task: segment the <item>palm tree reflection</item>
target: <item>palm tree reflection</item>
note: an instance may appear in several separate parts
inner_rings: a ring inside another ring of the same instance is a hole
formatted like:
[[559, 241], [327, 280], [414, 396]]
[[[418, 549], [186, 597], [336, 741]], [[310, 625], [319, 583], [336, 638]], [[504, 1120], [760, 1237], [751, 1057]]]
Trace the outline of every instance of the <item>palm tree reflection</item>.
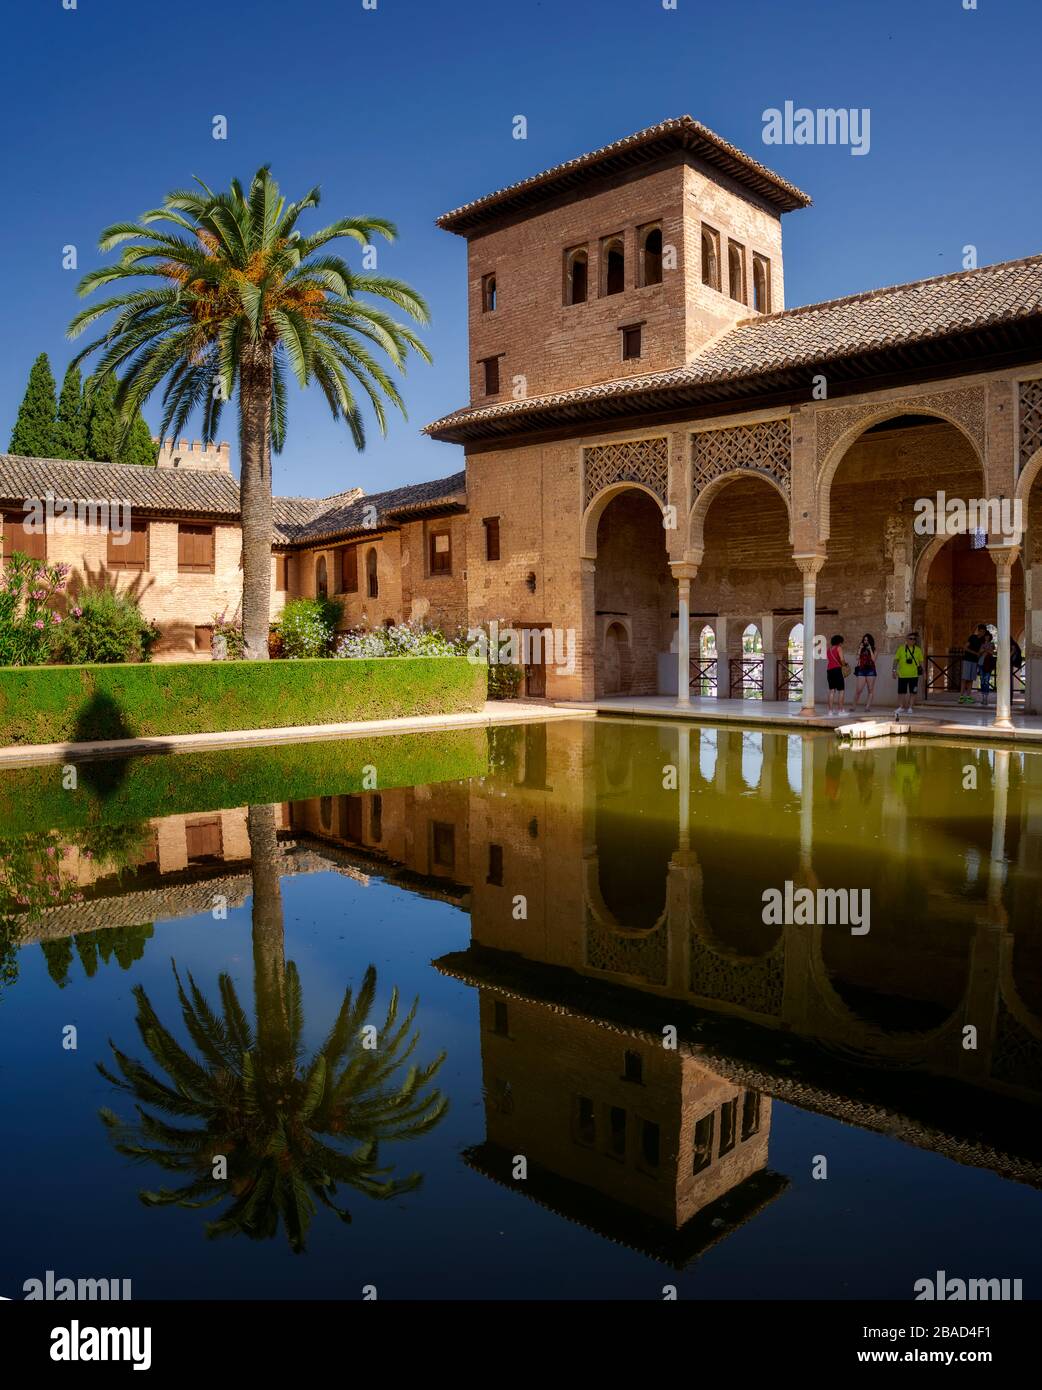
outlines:
[[153, 1163], [185, 1179], [180, 1186], [139, 1193], [146, 1206], [226, 1207], [206, 1228], [210, 1237], [241, 1233], [254, 1239], [275, 1237], [281, 1221], [292, 1250], [302, 1252], [317, 1201], [349, 1223], [351, 1214], [333, 1201], [341, 1184], [383, 1201], [417, 1189], [423, 1177], [418, 1172], [397, 1179], [379, 1157], [379, 1144], [418, 1137], [432, 1129], [447, 1111], [447, 1098], [429, 1085], [445, 1057], [399, 1072], [420, 1041], [412, 1026], [418, 1001], [401, 1017], [397, 990], [393, 990], [382, 1024], [369, 1025], [378, 980], [371, 965], [356, 996], [347, 989], [336, 1021], [321, 1047], [307, 1060], [302, 1044], [304, 1022], [301, 986], [295, 964], [286, 962], [274, 807], [250, 807], [255, 1024], [249, 1021], [229, 975], [219, 976], [220, 1008], [211, 1004], [190, 974], [183, 979], [174, 967], [182, 1018], [198, 1056], [183, 1048], [158, 1018], [143, 987], [136, 987], [137, 1028], [156, 1071], [111, 1044], [116, 1071], [98, 1064], [103, 1077], [136, 1100], [137, 1119], [125, 1121], [106, 1108], [100, 1112], [119, 1153]]

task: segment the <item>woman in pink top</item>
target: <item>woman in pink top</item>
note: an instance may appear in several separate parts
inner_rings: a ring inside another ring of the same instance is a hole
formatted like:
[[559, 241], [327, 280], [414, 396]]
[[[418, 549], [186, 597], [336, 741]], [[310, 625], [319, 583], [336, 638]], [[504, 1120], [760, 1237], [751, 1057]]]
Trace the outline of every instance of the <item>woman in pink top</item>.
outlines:
[[[828, 713], [845, 714], [845, 682], [843, 645], [844, 639], [841, 634], [831, 636], [827, 652]], [[838, 696], [838, 711], [834, 708]]]

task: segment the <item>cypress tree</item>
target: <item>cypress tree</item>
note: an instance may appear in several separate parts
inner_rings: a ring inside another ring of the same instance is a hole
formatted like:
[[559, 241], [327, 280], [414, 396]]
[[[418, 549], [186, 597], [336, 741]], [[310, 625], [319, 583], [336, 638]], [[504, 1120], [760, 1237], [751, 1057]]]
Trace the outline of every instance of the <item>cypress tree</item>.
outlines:
[[70, 366], [65, 375], [58, 404], [55, 437], [55, 457], [70, 460], [83, 460], [87, 458], [87, 440], [86, 417], [82, 394], [81, 375], [78, 367]]
[[[93, 461], [116, 462], [117, 443], [119, 426], [115, 403], [117, 384], [114, 376], [110, 375], [101, 380], [93, 391], [87, 409], [87, 457]], [[92, 388], [93, 379], [88, 379], [87, 387]]]
[[115, 401], [118, 384], [115, 377], [110, 374], [103, 379], [94, 392], [90, 405], [87, 426], [87, 456], [92, 460], [155, 466], [158, 448], [153, 444], [149, 428], [138, 410], [126, 440], [119, 448], [120, 421]]
[[52, 457], [54, 449], [57, 407], [55, 382], [46, 353], [41, 353], [32, 365], [27, 386], [12, 433], [9, 449], [11, 453], [33, 457]]

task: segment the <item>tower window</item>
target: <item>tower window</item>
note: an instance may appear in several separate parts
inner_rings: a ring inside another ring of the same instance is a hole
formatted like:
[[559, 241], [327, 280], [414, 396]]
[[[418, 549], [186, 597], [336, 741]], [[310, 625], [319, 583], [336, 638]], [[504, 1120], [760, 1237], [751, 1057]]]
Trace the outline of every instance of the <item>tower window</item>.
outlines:
[[482, 302], [482, 312], [494, 312], [497, 306], [497, 280], [494, 272], [483, 276], [481, 284]]
[[377, 598], [379, 594], [377, 555], [375, 548], [370, 548], [367, 553], [366, 562], [367, 596], [371, 599]]
[[626, 1111], [620, 1107], [614, 1107], [609, 1108], [609, 1151], [612, 1156], [619, 1158], [624, 1158], [626, 1153]]
[[565, 254], [565, 286], [564, 301], [567, 306], [586, 303], [588, 295], [588, 255], [586, 247], [570, 249]]
[[753, 306], [756, 311], [763, 314], [771, 313], [770, 263], [766, 258], [753, 254]]
[[639, 359], [642, 354], [642, 330], [641, 325], [633, 325], [622, 328], [622, 360], [630, 360]]
[[643, 1165], [649, 1168], [657, 1168], [659, 1164], [660, 1144], [660, 1132], [659, 1125], [643, 1119], [641, 1127], [641, 1157]]
[[509, 1032], [508, 1021], [508, 1007], [505, 1001], [499, 1000], [493, 1000], [493, 1032], [503, 1036], [508, 1036]]
[[574, 1097], [573, 1132], [575, 1140], [583, 1145], [592, 1146], [596, 1143], [596, 1125], [594, 1105], [590, 1098], [581, 1096]]
[[482, 361], [484, 377], [484, 394], [489, 395], [499, 394], [500, 389], [499, 357], [490, 357]]
[[729, 293], [732, 299], [741, 303], [745, 303], [744, 249], [737, 243], [730, 241], [728, 247], [728, 271]]
[[713, 229], [703, 224], [701, 236], [702, 274], [703, 284], [716, 290], [720, 290], [720, 269], [719, 234]]
[[712, 1160], [714, 1125], [714, 1114], [711, 1112], [697, 1121], [694, 1130], [693, 1159], [693, 1173], [696, 1174], [708, 1168]]
[[643, 230], [641, 244], [641, 284], [645, 286], [660, 284], [662, 280], [663, 237], [661, 227], [653, 226]]
[[503, 848], [501, 844], [490, 843], [488, 847], [488, 866], [487, 883], [494, 886], [503, 886], [504, 860]]
[[643, 1083], [643, 1067], [640, 1053], [627, 1050], [624, 1054], [624, 1080], [639, 1084]]
[[496, 516], [483, 519], [485, 538], [485, 549], [486, 561], [498, 561], [501, 555], [500, 542], [500, 518]]
[[625, 286], [625, 255], [622, 237], [613, 237], [603, 242], [601, 250], [602, 262], [602, 294], [606, 296], [621, 293]]
[[760, 1093], [755, 1091], [747, 1091], [743, 1098], [742, 1121], [742, 1137], [743, 1141], [748, 1139], [757, 1133], [760, 1127], [760, 1118], [761, 1100]]
[[737, 1104], [737, 1098], [723, 1104], [720, 1109], [720, 1130], [719, 1155], [724, 1155], [734, 1147], [736, 1136]]

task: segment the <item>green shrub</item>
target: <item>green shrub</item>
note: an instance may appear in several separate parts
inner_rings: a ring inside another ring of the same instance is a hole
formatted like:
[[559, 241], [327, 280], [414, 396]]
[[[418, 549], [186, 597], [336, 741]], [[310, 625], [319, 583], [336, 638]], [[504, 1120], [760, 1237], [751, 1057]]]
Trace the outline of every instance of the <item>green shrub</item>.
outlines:
[[275, 662], [205, 662], [12, 668], [0, 671], [0, 744], [69, 742], [332, 723], [482, 709], [486, 696], [486, 670], [463, 657], [418, 657], [347, 661], [328, 659]]
[[278, 640], [278, 656], [290, 659], [316, 658], [330, 654], [342, 612], [342, 605], [334, 600], [318, 598], [299, 598], [288, 601], [273, 628]]
[[[128, 835], [124, 824], [164, 816], [372, 790], [371, 772], [375, 767], [379, 790], [485, 776], [489, 769], [488, 730], [479, 726], [439, 730], [435, 738], [429, 732], [359, 736], [344, 740], [327, 740], [193, 752], [190, 756], [159, 754], [93, 761], [80, 766], [76, 793], [65, 789], [62, 763], [0, 769], [0, 823], [6, 837], [61, 830], [111, 856], [117, 847], [107, 829], [113, 827], [117, 838]], [[5, 867], [10, 853], [18, 854], [19, 839], [0, 840], [0, 905], [3, 900]], [[30, 871], [33, 885], [47, 884], [46, 871], [40, 875], [38, 854]], [[43, 845], [60, 845], [58, 838], [48, 838]]]
[[148, 661], [159, 634], [158, 629], [144, 619], [134, 596], [106, 588], [84, 592], [61, 626], [51, 635], [50, 658], [62, 664], [106, 664]]
[[241, 621], [237, 623], [227, 620], [227, 609], [220, 614], [213, 615], [213, 645], [215, 649], [223, 639], [226, 659], [233, 660], [243, 659], [245, 651], [245, 641]]
[[503, 664], [488, 664], [488, 698], [493, 699], [511, 699], [517, 696], [523, 676], [523, 670], [520, 666]]

